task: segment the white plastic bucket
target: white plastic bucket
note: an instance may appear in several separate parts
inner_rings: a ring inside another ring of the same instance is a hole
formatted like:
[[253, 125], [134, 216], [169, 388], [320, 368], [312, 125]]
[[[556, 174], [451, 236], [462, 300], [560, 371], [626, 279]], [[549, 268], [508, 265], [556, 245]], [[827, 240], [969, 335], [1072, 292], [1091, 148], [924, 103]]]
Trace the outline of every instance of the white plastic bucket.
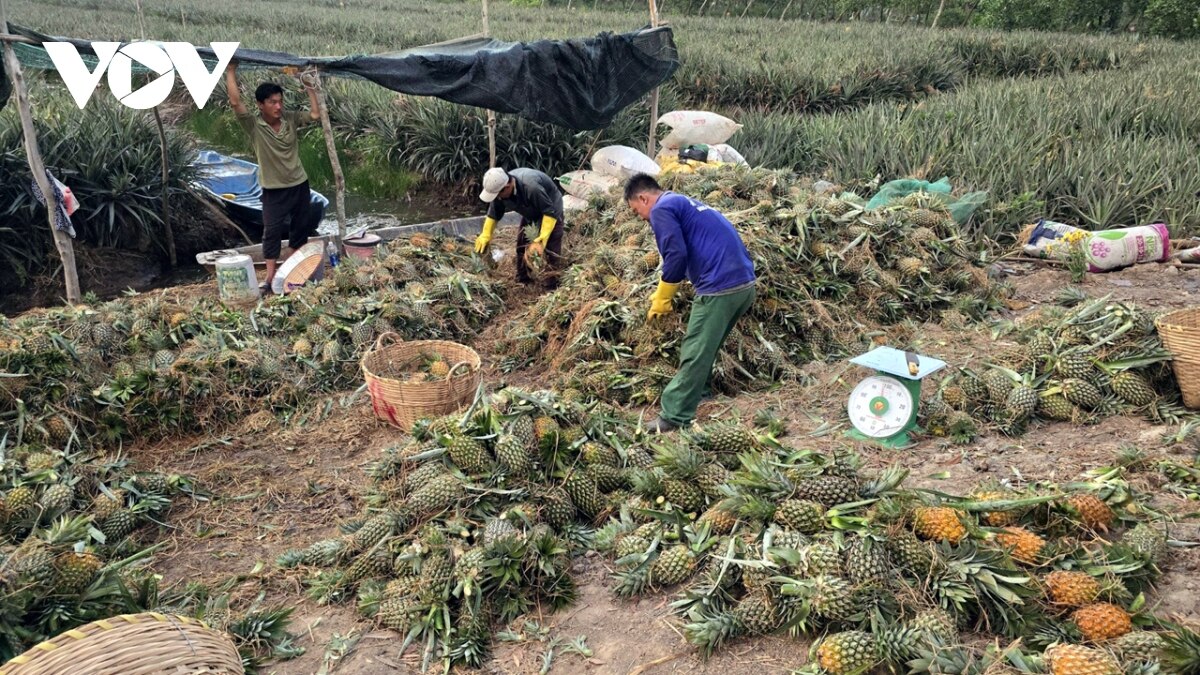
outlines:
[[260, 296], [259, 288], [253, 262], [250, 256], [242, 254], [221, 257], [215, 262], [218, 291], [220, 298], [224, 301], [237, 304], [241, 304], [257, 302]]

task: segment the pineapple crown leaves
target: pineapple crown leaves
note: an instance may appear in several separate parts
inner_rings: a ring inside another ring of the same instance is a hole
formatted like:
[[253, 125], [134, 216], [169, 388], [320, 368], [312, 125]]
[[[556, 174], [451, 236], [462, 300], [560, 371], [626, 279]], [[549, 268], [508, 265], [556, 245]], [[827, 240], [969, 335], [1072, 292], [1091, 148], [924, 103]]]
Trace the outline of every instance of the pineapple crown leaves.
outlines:
[[[933, 573], [935, 593], [938, 589], [938, 582], [950, 582], [945, 588], [967, 589], [967, 603], [975, 606], [987, 621], [994, 624], [993, 630], [1019, 624], [1022, 620], [1021, 610], [1037, 592], [1032, 585], [1032, 578], [1016, 567], [1006, 554], [1000, 551], [981, 549], [967, 542], [954, 547], [943, 541], [936, 550], [938, 554]], [[942, 597], [942, 605], [947, 605], [947, 597]], [[959, 602], [950, 603], [962, 607]]]
[[1165, 650], [1166, 654], [1165, 661], [1174, 668], [1176, 672], [1187, 673], [1200, 672], [1200, 634], [1190, 628], [1177, 623], [1160, 620], [1159, 624], [1169, 632], [1161, 634], [1166, 644]]
[[654, 458], [656, 466], [663, 468], [670, 476], [682, 480], [689, 480], [695, 477], [699, 469], [706, 461], [704, 455], [688, 444], [656, 442], [651, 445], [655, 452]]

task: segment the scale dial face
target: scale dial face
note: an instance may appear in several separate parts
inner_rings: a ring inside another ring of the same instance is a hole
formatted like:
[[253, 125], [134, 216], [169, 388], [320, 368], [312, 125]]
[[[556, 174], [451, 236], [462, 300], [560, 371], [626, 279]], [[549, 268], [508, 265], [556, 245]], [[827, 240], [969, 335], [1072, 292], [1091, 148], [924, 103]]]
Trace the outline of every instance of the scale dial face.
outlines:
[[888, 376], [878, 375], [865, 378], [855, 387], [849, 398], [847, 407], [850, 420], [854, 427], [861, 433], [872, 438], [885, 438], [895, 435], [905, 429], [911, 417], [915, 403], [909, 390], [898, 380]]

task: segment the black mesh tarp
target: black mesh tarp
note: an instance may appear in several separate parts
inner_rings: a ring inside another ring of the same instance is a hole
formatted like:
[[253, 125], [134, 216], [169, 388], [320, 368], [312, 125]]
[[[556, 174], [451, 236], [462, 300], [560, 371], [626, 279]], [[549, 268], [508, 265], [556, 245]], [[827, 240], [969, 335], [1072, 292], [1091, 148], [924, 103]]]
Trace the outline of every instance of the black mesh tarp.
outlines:
[[[285, 53], [241, 48], [236, 55], [240, 67], [317, 66], [325, 75], [359, 77], [401, 93], [433, 97], [581, 130], [601, 128], [609, 124], [618, 112], [670, 78], [678, 66], [678, 55], [669, 26], [620, 34], [604, 33], [592, 38], [515, 43], [480, 37], [468, 38], [391, 53], [330, 58], [306, 58]], [[67, 41], [76, 45], [81, 55], [91, 54], [89, 41], [44, 35], [10, 23], [10, 33], [41, 41]], [[28, 45], [17, 45], [20, 62], [35, 67], [52, 67], [43, 49]], [[215, 62], [211, 49], [202, 46], [197, 52], [211, 65]], [[0, 109], [7, 100], [7, 90], [0, 85]]]

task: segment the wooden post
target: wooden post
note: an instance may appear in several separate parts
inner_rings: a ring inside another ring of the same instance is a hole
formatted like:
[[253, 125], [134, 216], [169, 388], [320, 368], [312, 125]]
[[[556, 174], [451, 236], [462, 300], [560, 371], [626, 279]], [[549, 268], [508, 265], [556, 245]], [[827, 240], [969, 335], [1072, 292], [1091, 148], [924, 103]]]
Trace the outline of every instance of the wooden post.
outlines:
[[7, 39], [8, 29], [4, 0], [0, 0], [0, 24], [6, 37], [0, 39], [3, 43], [5, 66], [9, 75], [18, 106], [29, 167], [34, 180], [45, 198], [48, 223], [63, 266], [64, 280], [67, 302], [76, 304], [82, 300], [72, 240], [68, 234], [57, 229], [55, 212], [56, 204], [52, 187], [47, 177], [36, 135], [29, 99], [19, 62], [13, 49], [11, 41]]
[[328, 154], [335, 180], [336, 204], [338, 227], [337, 247], [341, 253], [343, 246], [342, 242], [346, 234], [345, 195], [345, 181], [337, 151], [327, 107], [325, 94], [319, 70], [314, 69], [305, 74], [311, 76], [312, 84], [316, 91], [319, 112]]
[[[659, 102], [659, 87], [655, 87], [650, 95], [650, 115], [646, 155], [652, 158], [655, 156], [656, 129], [657, 125]], [[650, 20], [651, 27], [658, 27], [659, 23], [659, 17], [656, 0], [648, 0], [649, 4]]]
[[[493, 168], [497, 166], [496, 144], [496, 138], [497, 118], [494, 110], [489, 109], [487, 112], [487, 125], [489, 156], [489, 168]], [[482, 16], [483, 32], [486, 37], [490, 37], [489, 17], [488, 6], [488, 0], [482, 0]]]

